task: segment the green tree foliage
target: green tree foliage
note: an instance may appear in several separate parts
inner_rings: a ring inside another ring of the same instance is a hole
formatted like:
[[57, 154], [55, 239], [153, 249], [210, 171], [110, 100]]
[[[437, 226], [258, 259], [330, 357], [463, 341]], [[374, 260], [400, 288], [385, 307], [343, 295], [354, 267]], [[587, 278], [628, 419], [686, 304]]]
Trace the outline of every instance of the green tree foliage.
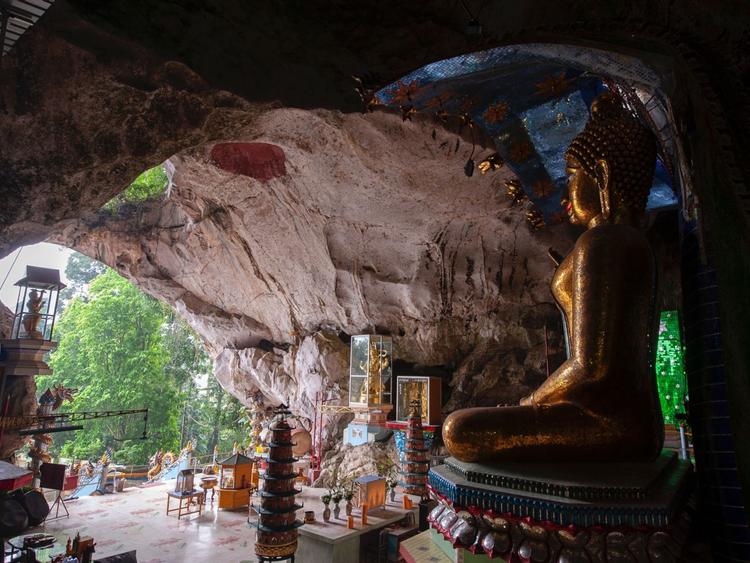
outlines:
[[166, 317], [165, 307], [144, 294], [112, 270], [108, 270], [91, 281], [87, 302], [77, 297], [68, 305], [58, 324], [59, 344], [49, 360], [55, 375], [37, 381], [40, 391], [54, 382], [79, 389], [76, 399], [69, 407], [71, 411], [149, 408], [149, 425], [154, 431], [146, 441], [137, 439], [140, 428], [134, 416], [102, 419], [87, 422], [84, 429], [76, 432], [73, 438], [64, 443], [61, 453], [65, 457], [96, 458], [109, 446], [118, 452], [117, 460], [126, 463], [142, 463], [157, 447], [178, 448], [176, 422], [178, 408], [178, 391], [174, 381], [170, 380], [165, 369], [167, 358], [160, 329]]
[[67, 287], [60, 292], [61, 310], [74, 296], [85, 296], [88, 284], [96, 277], [104, 272], [106, 268], [103, 264], [80, 253], [74, 251], [69, 258], [65, 270], [65, 274], [68, 281]]
[[73, 402], [62, 406], [61, 411], [78, 412], [86, 411], [149, 408], [148, 440], [139, 440], [143, 426], [140, 416], [106, 418], [83, 422], [84, 430], [56, 434], [52, 452], [67, 458], [96, 459], [108, 446], [114, 450], [116, 463], [143, 464], [157, 449], [177, 451], [188, 439], [192, 440], [197, 453], [211, 453], [215, 443], [222, 452], [230, 451], [233, 441], [246, 442], [248, 434], [243, 427], [244, 409], [237, 400], [226, 393], [211, 374], [212, 364], [199, 338], [172, 310], [145, 294], [124, 278], [83, 256], [74, 254], [70, 259], [66, 273], [73, 287], [80, 287], [61, 315], [55, 329], [59, 344], [49, 359], [54, 375], [37, 378], [37, 389], [40, 394], [49, 386], [59, 384], [79, 390]]
[[221, 387], [218, 381], [211, 374], [212, 364], [201, 343], [193, 331], [173, 315], [165, 327], [165, 338], [170, 358], [165, 369], [181, 390], [180, 396], [181, 408], [179, 427], [182, 444], [191, 439], [198, 454], [212, 454], [215, 444], [222, 453], [230, 451], [234, 442], [244, 443], [248, 441], [249, 434], [245, 425], [247, 420], [244, 407]]
[[156, 198], [162, 195], [165, 191], [169, 183], [167, 174], [163, 165], [161, 165], [150, 169], [140, 174], [132, 184], [121, 193], [116, 196], [104, 205], [103, 209], [115, 214], [125, 204], [135, 204]]

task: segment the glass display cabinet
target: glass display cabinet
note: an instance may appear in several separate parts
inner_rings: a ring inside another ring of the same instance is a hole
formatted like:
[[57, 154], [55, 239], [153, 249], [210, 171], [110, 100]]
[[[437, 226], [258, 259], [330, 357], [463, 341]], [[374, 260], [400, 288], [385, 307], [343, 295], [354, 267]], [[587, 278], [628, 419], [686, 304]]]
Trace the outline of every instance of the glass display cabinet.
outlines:
[[350, 406], [371, 407], [391, 403], [392, 357], [392, 340], [390, 336], [372, 335], [354, 335], [351, 339], [349, 402]]
[[185, 494], [191, 494], [194, 490], [194, 481], [195, 469], [183, 469], [178, 474], [176, 482], [175, 491], [176, 493]]
[[412, 401], [416, 401], [420, 407], [422, 422], [427, 425], [441, 425], [442, 389], [442, 380], [438, 377], [414, 376], [398, 376], [396, 387], [396, 421], [406, 422], [409, 415]]

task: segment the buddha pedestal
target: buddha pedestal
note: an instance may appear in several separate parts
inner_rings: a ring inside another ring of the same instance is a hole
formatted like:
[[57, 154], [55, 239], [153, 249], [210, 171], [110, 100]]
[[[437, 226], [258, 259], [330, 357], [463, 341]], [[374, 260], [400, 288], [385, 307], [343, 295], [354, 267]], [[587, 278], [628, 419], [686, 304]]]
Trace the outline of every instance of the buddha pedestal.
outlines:
[[435, 541], [450, 556], [467, 561], [499, 557], [503, 560], [548, 562], [571, 561], [612, 562], [616, 561], [659, 562], [678, 561], [689, 530], [692, 467], [689, 462], [678, 459], [677, 454], [666, 450], [653, 462], [554, 463], [534, 462], [497, 462], [490, 464], [471, 463], [449, 458], [445, 464], [431, 469], [429, 479], [431, 492], [439, 502], [428, 517]]

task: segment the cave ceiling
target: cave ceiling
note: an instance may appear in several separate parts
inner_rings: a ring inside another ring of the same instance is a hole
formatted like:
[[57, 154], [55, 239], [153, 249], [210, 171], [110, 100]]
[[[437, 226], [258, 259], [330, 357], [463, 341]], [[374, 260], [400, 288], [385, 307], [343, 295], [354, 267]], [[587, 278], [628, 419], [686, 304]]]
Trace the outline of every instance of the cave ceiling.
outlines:
[[[432, 114], [439, 121], [442, 116], [461, 116], [492, 139], [505, 163], [520, 181], [527, 195], [542, 212], [547, 223], [559, 223], [567, 218], [559, 206], [566, 184], [564, 152], [576, 134], [582, 130], [589, 116], [589, 107], [594, 97], [608, 88], [639, 91], [652, 100], [660, 90], [660, 80], [653, 71], [634, 58], [598, 50], [546, 44], [531, 44], [491, 49], [432, 63], [415, 71], [377, 92], [372, 103]], [[651, 211], [676, 205], [677, 198], [672, 188], [672, 156], [668, 146], [661, 144], [648, 206]], [[634, 95], [631, 99], [646, 118], [646, 126], [654, 125], [642, 100]]]

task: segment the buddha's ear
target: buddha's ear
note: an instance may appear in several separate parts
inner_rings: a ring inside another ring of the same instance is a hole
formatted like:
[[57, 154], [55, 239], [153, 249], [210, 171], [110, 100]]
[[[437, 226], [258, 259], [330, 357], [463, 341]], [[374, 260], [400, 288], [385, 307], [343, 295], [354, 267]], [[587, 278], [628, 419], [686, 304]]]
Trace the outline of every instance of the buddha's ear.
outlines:
[[610, 164], [604, 159], [600, 159], [596, 161], [595, 166], [596, 182], [599, 189], [600, 205], [601, 203], [602, 214], [606, 220], [609, 220], [611, 213], [611, 185]]

